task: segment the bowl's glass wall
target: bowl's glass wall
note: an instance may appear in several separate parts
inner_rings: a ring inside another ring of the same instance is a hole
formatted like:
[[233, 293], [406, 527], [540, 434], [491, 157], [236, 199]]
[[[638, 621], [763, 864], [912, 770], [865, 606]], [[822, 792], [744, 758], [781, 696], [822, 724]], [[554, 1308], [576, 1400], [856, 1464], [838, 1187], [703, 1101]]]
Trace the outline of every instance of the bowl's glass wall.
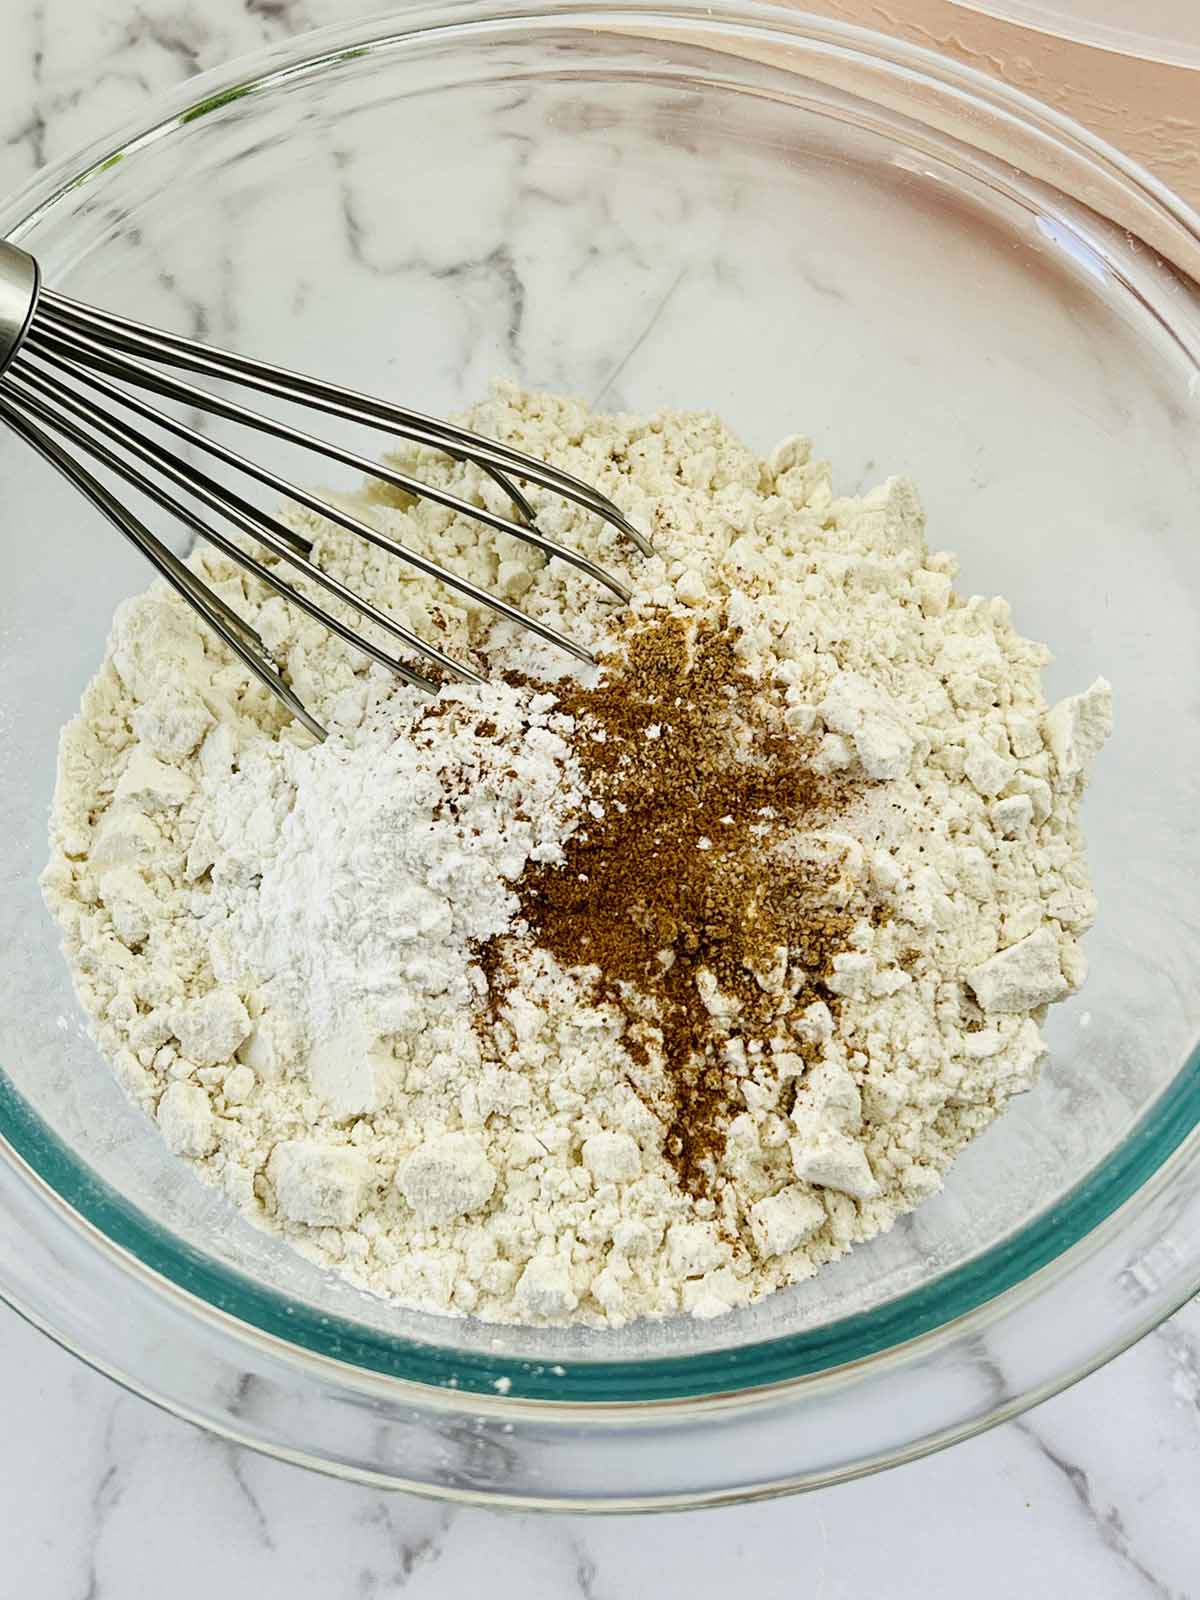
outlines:
[[123, 312], [340, 378], [440, 414], [472, 400], [498, 375], [580, 394], [601, 408], [713, 408], [763, 450], [788, 432], [810, 432], [848, 493], [897, 471], [913, 475], [926, 498], [931, 544], [960, 552], [964, 591], [1008, 595], [1021, 631], [1053, 642], [1050, 693], [1077, 691], [1101, 671], [1115, 683], [1118, 726], [1085, 811], [1102, 919], [1087, 943], [1093, 972], [1085, 993], [1051, 1014], [1046, 1079], [960, 1160], [942, 1197], [817, 1280], [729, 1318], [591, 1334], [501, 1329], [419, 1316], [351, 1292], [246, 1224], [167, 1155], [155, 1131], [124, 1100], [88, 1038], [37, 889], [58, 732], [99, 660], [114, 604], [149, 579], [137, 557], [16, 441], [0, 437], [0, 800], [7, 824], [0, 852], [0, 935], [9, 965], [0, 1003], [3, 1069], [34, 1110], [97, 1175], [180, 1242], [293, 1298], [371, 1329], [489, 1353], [576, 1361], [711, 1351], [867, 1313], [994, 1247], [1101, 1165], [1189, 1058], [1200, 1024], [1194, 885], [1200, 858], [1200, 542], [1200, 376], [1171, 327], [1199, 327], [1192, 293], [1118, 230], [1005, 164], [769, 62], [735, 61], [690, 42], [668, 50], [633, 33], [549, 26], [534, 38], [496, 25], [484, 40], [458, 29], [343, 60], [206, 108], [169, 134], [147, 140], [44, 210], [25, 235], [55, 287]]

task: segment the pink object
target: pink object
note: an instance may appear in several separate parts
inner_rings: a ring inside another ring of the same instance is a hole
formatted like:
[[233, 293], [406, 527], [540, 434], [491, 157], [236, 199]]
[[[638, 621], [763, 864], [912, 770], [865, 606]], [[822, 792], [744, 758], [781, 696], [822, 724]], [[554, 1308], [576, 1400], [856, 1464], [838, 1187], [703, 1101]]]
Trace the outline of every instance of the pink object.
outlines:
[[1142, 0], [1135, 8], [1126, 0], [811, 0], [806, 8], [904, 38], [998, 77], [1078, 121], [1139, 161], [1190, 203], [1200, 207], [1200, 7], [1191, 0]]

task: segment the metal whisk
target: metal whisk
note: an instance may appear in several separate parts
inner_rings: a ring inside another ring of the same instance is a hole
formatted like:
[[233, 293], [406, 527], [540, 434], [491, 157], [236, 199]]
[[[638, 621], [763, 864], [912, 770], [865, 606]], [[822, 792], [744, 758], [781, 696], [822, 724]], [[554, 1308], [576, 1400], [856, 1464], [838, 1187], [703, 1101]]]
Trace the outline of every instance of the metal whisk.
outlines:
[[[589, 575], [621, 601], [629, 600], [629, 589], [599, 565], [538, 531], [533, 508], [514, 479], [557, 493], [611, 524], [648, 555], [653, 547], [606, 496], [559, 469], [467, 430], [324, 381], [259, 362], [106, 313], [44, 288], [35, 258], [0, 239], [0, 418], [91, 501], [242, 661], [318, 739], [326, 734], [285, 681], [259, 635], [80, 462], [82, 452], [324, 626], [409, 683], [434, 692], [438, 684], [352, 628], [258, 561], [224, 531], [235, 528], [428, 662], [458, 680], [480, 682], [479, 674], [406, 628], [318, 567], [303, 537], [144, 431], [147, 424], [316, 513], [587, 662], [591, 653], [555, 629], [330, 503], [144, 401], [136, 391], [145, 391], [315, 452], [525, 542]], [[513, 515], [500, 514], [187, 382], [162, 367], [229, 382], [418, 443], [479, 467], [504, 489]], [[217, 525], [202, 516], [195, 505], [216, 515]]]

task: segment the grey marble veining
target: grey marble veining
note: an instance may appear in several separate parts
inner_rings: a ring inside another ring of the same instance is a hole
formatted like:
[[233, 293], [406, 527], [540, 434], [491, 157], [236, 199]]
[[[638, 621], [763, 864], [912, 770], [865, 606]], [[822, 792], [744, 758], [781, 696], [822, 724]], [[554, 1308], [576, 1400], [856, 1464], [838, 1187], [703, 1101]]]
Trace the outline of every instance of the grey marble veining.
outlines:
[[6, 1425], [0, 1447], [0, 1544], [5, 1552], [3, 1593], [47, 1600], [99, 1600], [161, 1590], [180, 1600], [208, 1600], [211, 1595], [289, 1594], [305, 1600], [411, 1595], [422, 1600], [485, 1592], [503, 1600], [616, 1600], [752, 1592], [758, 1600], [857, 1600], [868, 1595], [897, 1600], [1094, 1595], [1109, 1600], [1192, 1600], [1199, 1588], [1193, 1510], [1200, 1483], [1200, 1315], [1195, 1305], [1084, 1384], [1010, 1425], [897, 1471], [794, 1500], [662, 1518], [550, 1519], [447, 1507], [330, 1481], [234, 1448], [162, 1414], [92, 1373], [6, 1312], [0, 1315], [0, 1383]]
[[[284, 1594], [303, 1600], [411, 1595], [423, 1600], [472, 1593], [536, 1600], [577, 1595], [592, 1600], [745, 1592], [756, 1600], [828, 1600], [1095, 1595], [1110, 1600], [1200, 1596], [1200, 1553], [1193, 1522], [1200, 1481], [1200, 1306], [1193, 1304], [1109, 1367], [1026, 1417], [950, 1451], [888, 1474], [800, 1499], [670, 1519], [550, 1520], [445, 1507], [329, 1481], [249, 1454], [167, 1417], [87, 1370], [7, 1312], [0, 1312], [0, 1595], [42, 1600], [106, 1600], [141, 1593], [170, 1593], [174, 1600]], [[0, 68], [0, 193], [17, 188], [40, 167], [135, 112], [147, 96], [210, 65], [307, 27], [344, 19], [358, 7], [333, 0], [6, 0]], [[665, 270], [648, 314], [629, 328], [624, 361], [597, 373], [593, 401], [619, 402], [622, 372], [686, 289], [683, 271]], [[339, 186], [346, 246], [369, 273], [400, 274], [405, 262], [376, 258], [349, 164]], [[521, 276], [489, 259], [486, 276], [508, 296], [508, 339], [523, 339]], [[194, 331], [232, 338], [237, 321], [218, 293], [213, 314], [196, 302]], [[465, 323], [449, 386], [471, 386], [471, 328]], [[179, 264], [163, 258], [163, 290], [187, 303], [187, 282]], [[552, 181], [532, 163], [524, 179], [554, 205]]]

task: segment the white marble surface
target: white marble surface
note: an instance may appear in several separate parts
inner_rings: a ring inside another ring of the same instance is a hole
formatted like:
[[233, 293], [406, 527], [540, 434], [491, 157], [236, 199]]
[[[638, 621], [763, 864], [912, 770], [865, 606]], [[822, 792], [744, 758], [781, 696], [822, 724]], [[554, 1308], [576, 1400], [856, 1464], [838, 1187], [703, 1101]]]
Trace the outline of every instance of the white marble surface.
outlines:
[[[34, 1600], [90, 1600], [169, 1592], [177, 1600], [210, 1595], [289, 1594], [299, 1600], [399, 1594], [432, 1597], [473, 1593], [620, 1600], [649, 1595], [714, 1596], [744, 1587], [756, 1597], [927, 1596], [1200, 1596], [1200, 1562], [1193, 1514], [1200, 1486], [1200, 1306], [1194, 1304], [1107, 1369], [1028, 1416], [954, 1450], [895, 1472], [799, 1500], [671, 1519], [543, 1520], [446, 1508], [342, 1485], [235, 1450], [151, 1409], [90, 1372], [4, 1311], [0, 1316], [0, 1596]], [[299, 29], [348, 16], [349, 0], [5, 0], [0, 58], [0, 192], [19, 186], [38, 167], [131, 113], [146, 96], [196, 70]]]
[[756, 1506], [662, 1518], [559, 1519], [459, 1510], [340, 1484], [234, 1449], [118, 1390], [6, 1313], [0, 1313], [0, 1508], [0, 1593], [24, 1600], [122, 1600], [142, 1593], [178, 1600], [288, 1595], [293, 1600], [377, 1600], [401, 1594], [423, 1600], [495, 1593], [497, 1600], [675, 1600], [740, 1594], [756, 1600], [997, 1600], [1001, 1597], [1189, 1600], [1200, 1592], [1194, 1508], [1200, 1487], [1200, 1310], [1194, 1305], [1100, 1373], [1017, 1422], [918, 1463], [835, 1489]]

